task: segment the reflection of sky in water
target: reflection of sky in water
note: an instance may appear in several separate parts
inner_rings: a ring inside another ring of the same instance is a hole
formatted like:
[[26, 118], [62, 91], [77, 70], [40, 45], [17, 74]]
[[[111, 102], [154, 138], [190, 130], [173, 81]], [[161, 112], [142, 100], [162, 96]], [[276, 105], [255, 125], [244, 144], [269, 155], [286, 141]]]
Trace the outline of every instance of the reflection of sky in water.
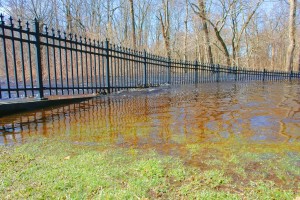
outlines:
[[258, 127], [265, 127], [272, 126], [272, 123], [270, 122], [271, 118], [270, 116], [257, 116], [253, 117], [250, 119], [252, 128], [254, 129]]
[[229, 138], [230, 134], [228, 132], [224, 131], [223, 131], [219, 133], [221, 137], [222, 136], [224, 138]]
[[66, 135], [72, 140], [85, 140], [95, 142], [100, 141], [105, 137], [109, 137], [111, 142], [116, 144], [137, 145], [146, 144], [150, 145], [174, 143], [178, 144], [191, 142], [214, 141], [235, 137], [253, 141], [296, 141], [300, 136], [300, 116], [299, 83], [279, 82], [268, 83], [256, 82], [247, 83], [217, 83], [171, 87], [164, 87], [141, 90], [135, 90], [131, 92], [125, 91], [84, 102], [56, 108], [52, 108], [9, 116], [4, 118], [0, 118], [0, 144], [17, 142], [31, 135], [43, 135], [48, 137], [61, 134]]
[[251, 127], [252, 131], [253, 129], [254, 134], [251, 138], [253, 139], [251, 140], [264, 141], [273, 140], [275, 139], [276, 141], [276, 135], [274, 135], [274, 131], [278, 125], [278, 122], [271, 116], [255, 116], [250, 119]]

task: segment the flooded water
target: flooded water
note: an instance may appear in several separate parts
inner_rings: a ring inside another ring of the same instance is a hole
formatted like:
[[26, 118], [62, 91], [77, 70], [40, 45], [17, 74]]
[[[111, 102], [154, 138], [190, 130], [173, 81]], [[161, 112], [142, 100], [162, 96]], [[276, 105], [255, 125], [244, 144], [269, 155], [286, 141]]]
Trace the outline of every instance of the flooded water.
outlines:
[[268, 142], [266, 143], [287, 142], [292, 143], [300, 139], [300, 88], [299, 82], [252, 82], [248, 83], [211, 83], [196, 85], [172, 86], [120, 92], [116, 94], [105, 96], [80, 103], [8, 116], [0, 118], [0, 144], [12, 144], [20, 142], [33, 135], [39, 135], [49, 137], [56, 135], [67, 136], [71, 141], [95, 143], [105, 140], [115, 145], [146, 147], [150, 146], [172, 152], [179, 146], [184, 144], [204, 142], [215, 142], [227, 140], [234, 138], [240, 140], [255, 143]]
[[115, 148], [124, 148], [153, 149], [161, 154], [175, 156], [181, 158], [185, 164], [205, 170], [217, 169], [231, 177], [234, 183], [240, 186], [248, 187], [247, 183], [258, 180], [271, 181], [284, 188], [300, 193], [300, 82], [249, 82], [245, 83], [210, 83], [195, 85], [171, 86], [119, 92], [120, 93], [104, 96], [80, 103], [45, 109], [0, 118], [0, 145], [11, 145], [24, 142], [33, 136], [38, 137], [56, 138], [79, 146], [98, 147], [105, 145]]

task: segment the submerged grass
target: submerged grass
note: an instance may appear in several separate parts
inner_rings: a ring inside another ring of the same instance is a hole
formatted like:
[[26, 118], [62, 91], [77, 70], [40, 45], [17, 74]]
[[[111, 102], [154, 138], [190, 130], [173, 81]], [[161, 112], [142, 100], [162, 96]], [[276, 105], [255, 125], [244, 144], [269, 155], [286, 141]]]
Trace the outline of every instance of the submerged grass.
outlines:
[[[153, 150], [144, 150], [132, 148], [116, 148], [112, 146], [102, 144], [85, 145], [53, 139], [35, 139], [27, 143], [11, 147], [0, 147], [0, 199], [119, 199], [220, 199], [292, 199], [299, 195], [295, 189], [281, 187], [274, 181], [267, 179], [264, 171], [252, 176], [249, 181], [245, 181], [248, 177], [250, 168], [257, 166], [245, 159], [251, 158], [252, 162], [258, 163], [267, 158], [250, 153], [241, 158], [240, 154], [230, 155], [227, 162], [214, 156], [211, 160], [203, 158], [203, 162], [208, 163], [211, 167], [204, 169], [190, 165], [185, 165], [180, 158], [161, 155]], [[294, 154], [284, 160], [287, 166], [273, 166], [272, 170], [279, 176], [286, 177], [286, 173], [292, 173], [297, 176], [299, 172], [294, 162], [298, 162], [299, 154]], [[193, 145], [188, 147], [193, 155], [197, 155], [202, 150], [202, 146]], [[271, 161], [279, 157], [271, 155], [265, 155], [270, 162], [265, 168], [272, 166]], [[239, 183], [235, 176], [241, 177], [243, 183]], [[285, 172], [282, 167], [290, 169]], [[234, 173], [228, 173], [231, 169]]]

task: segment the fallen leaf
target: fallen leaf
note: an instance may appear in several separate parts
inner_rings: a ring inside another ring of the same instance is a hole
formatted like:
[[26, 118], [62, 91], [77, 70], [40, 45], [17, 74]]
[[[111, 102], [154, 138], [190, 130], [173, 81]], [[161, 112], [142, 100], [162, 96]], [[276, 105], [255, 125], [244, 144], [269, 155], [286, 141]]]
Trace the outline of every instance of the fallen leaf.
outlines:
[[70, 156], [68, 156], [63, 159], [68, 160], [70, 159]]

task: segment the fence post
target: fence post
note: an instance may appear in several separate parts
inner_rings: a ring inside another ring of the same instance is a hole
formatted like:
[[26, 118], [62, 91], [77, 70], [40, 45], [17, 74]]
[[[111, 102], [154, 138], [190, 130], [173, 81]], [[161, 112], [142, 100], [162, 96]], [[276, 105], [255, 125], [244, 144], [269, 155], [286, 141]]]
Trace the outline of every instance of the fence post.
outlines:
[[106, 73], [106, 80], [107, 92], [108, 94], [112, 91], [109, 90], [111, 89], [110, 86], [110, 70], [109, 55], [109, 42], [106, 38], [105, 45], [105, 49], [106, 53], [105, 57]]
[[237, 81], [237, 66], [236, 66], [233, 68], [235, 77], [235, 81]]
[[171, 84], [171, 60], [172, 59], [168, 58], [168, 84]]
[[196, 59], [195, 64], [195, 82], [194, 83], [198, 84], [198, 63]]
[[289, 80], [291, 80], [293, 76], [293, 70], [290, 71]]
[[220, 72], [220, 67], [218, 63], [216, 67], [217, 75], [217, 82], [219, 82], [219, 77], [220, 79], [219, 75], [220, 76], [219, 70]]
[[45, 99], [44, 96], [43, 76], [42, 69], [41, 56], [40, 39], [39, 21], [35, 18], [34, 22], [34, 26], [35, 40], [36, 65], [36, 70], [37, 86], [39, 93], [39, 97], [37, 98], [42, 100]]
[[3, 14], [1, 12], [0, 16], [0, 20], [3, 37], [1, 38], [3, 38], [2, 45], [4, 61], [4, 65], [3, 63], [5, 69], [6, 79], [6, 83], [8, 91], [8, 97], [11, 98], [10, 83], [10, 79], [8, 71], [8, 67], [7, 50], [5, 36], [5, 29], [4, 27], [5, 23]]
[[147, 88], [148, 87], [147, 72], [147, 54], [145, 49], [144, 52], [144, 88]]

